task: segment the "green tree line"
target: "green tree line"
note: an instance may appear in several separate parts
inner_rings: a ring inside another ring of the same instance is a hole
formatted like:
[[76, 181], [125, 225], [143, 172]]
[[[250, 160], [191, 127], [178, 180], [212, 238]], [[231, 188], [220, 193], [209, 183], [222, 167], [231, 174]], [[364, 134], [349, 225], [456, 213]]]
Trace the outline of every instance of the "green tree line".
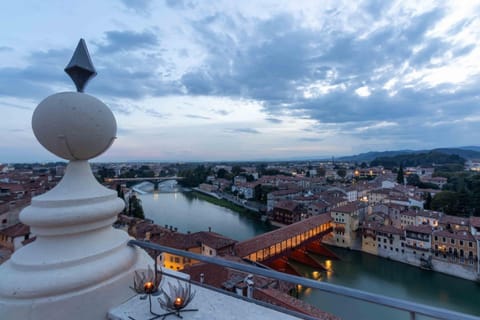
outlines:
[[372, 166], [382, 166], [388, 169], [392, 169], [400, 167], [414, 166], [432, 166], [433, 164], [438, 165], [451, 164], [455, 164], [463, 166], [465, 162], [465, 159], [457, 155], [452, 154], [448, 154], [436, 151], [431, 151], [427, 153], [409, 154], [403, 154], [391, 157], [379, 157], [374, 160], [369, 164]]

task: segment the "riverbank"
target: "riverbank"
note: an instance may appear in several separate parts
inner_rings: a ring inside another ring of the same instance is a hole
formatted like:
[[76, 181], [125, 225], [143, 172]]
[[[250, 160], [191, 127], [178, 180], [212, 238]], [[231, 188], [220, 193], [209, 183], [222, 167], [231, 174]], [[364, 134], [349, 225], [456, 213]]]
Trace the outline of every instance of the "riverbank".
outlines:
[[190, 193], [195, 195], [198, 198], [213, 204], [219, 206], [229, 209], [240, 214], [249, 216], [249, 217], [257, 219], [260, 221], [260, 217], [258, 213], [241, 206], [239, 206], [235, 204], [224, 199], [219, 199], [192, 189], [192, 191], [188, 193]]
[[390, 260], [409, 265], [421, 269], [444, 274], [450, 276], [470, 281], [478, 282], [477, 271], [475, 265], [464, 265], [457, 263], [443, 261], [434, 257], [431, 259], [429, 268], [422, 267], [422, 261], [420, 256], [414, 254], [394, 252], [388, 252], [388, 255], [376, 254], [362, 249], [361, 243], [356, 243], [351, 247], [347, 248], [337, 245], [333, 238], [327, 238], [322, 240], [322, 243], [336, 248], [345, 249], [361, 252], [370, 255], [375, 256], [381, 259]]

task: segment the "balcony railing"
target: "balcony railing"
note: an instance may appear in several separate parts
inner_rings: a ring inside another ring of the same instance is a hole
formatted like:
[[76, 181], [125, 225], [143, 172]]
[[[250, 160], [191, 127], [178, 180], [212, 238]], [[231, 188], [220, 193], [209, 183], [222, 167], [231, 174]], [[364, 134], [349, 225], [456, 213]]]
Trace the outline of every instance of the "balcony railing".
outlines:
[[430, 250], [430, 248], [426, 248], [414, 245], [409, 244], [405, 244], [405, 247], [415, 250], [423, 251], [425, 252], [429, 252]]
[[[255, 266], [226, 260], [216, 257], [209, 257], [148, 242], [136, 240], [131, 240], [129, 244], [143, 248], [153, 250], [159, 253], [164, 252], [189, 258], [195, 260], [213, 264], [241, 271], [292, 283], [311, 288], [317, 289], [328, 293], [371, 303], [377, 305], [384, 306], [391, 309], [400, 310], [409, 314], [411, 320], [415, 320], [417, 315], [426, 316], [435, 319], [454, 320], [458, 319], [471, 320], [478, 320], [478, 317], [445, 309], [429, 306], [404, 300], [371, 293], [359, 290], [301, 277], [291, 275]], [[305, 319], [313, 319], [308, 316], [304, 316]]]

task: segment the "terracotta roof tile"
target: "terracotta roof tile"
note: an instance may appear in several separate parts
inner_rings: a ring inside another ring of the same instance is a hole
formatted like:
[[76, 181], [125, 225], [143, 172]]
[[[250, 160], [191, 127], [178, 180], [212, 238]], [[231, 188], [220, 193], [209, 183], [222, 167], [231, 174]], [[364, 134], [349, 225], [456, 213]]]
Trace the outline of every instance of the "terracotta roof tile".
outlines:
[[480, 228], [480, 217], [472, 217], [474, 216], [470, 217], [470, 225], [476, 228]]
[[18, 223], [14, 225], [6, 228], [2, 230], [0, 230], [0, 234], [2, 234], [13, 238], [21, 236], [24, 236], [30, 233], [30, 227], [22, 223]]
[[296, 202], [291, 200], [288, 200], [284, 201], [280, 201], [275, 204], [274, 209], [282, 209], [286, 210], [291, 211], [293, 212], [299, 205], [300, 204]]
[[466, 231], [462, 231], [452, 232], [445, 230], [439, 230], [434, 232], [434, 235], [437, 236], [460, 240], [473, 241], [475, 240], [475, 238], [470, 232]]
[[454, 224], [468, 226], [469, 224], [469, 218], [467, 217], [461, 217], [449, 215], [443, 215], [440, 219], [439, 223], [442, 224]]
[[361, 208], [365, 205], [358, 201], [354, 201], [342, 206], [336, 208], [331, 210], [333, 212], [352, 213]]
[[421, 225], [417, 226], [413, 225], [409, 225], [404, 228], [408, 231], [409, 231], [426, 234], [432, 234], [433, 228], [429, 225]]

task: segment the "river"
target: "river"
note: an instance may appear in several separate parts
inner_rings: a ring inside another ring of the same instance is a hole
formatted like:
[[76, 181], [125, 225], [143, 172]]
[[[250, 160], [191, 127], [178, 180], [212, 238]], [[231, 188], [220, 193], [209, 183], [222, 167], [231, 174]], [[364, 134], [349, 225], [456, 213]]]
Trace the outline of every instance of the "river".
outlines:
[[[297, 269], [307, 276], [332, 283], [349, 287], [399, 298], [480, 316], [480, 306], [478, 302], [480, 287], [477, 283], [421, 269], [360, 252], [334, 248], [335, 252], [340, 256], [342, 260], [327, 262], [333, 272], [321, 273], [302, 265], [296, 265]], [[217, 206], [197, 198], [193, 193], [159, 193], [140, 195], [146, 216], [159, 225], [171, 225], [178, 228], [179, 232], [187, 232], [206, 231], [210, 227], [213, 231], [240, 241], [271, 230], [267, 225], [248, 216], [244, 216], [225, 208]], [[318, 307], [339, 316], [344, 319], [408, 319], [408, 314], [390, 310], [366, 303], [327, 294], [311, 289], [303, 289], [300, 294], [301, 299]]]
[[162, 193], [158, 193], [139, 195], [143, 206], [146, 217], [153, 220], [157, 224], [164, 226], [166, 225], [178, 228], [179, 232], [188, 233], [186, 232], [208, 231], [210, 227], [212, 231], [227, 236], [235, 240], [241, 241], [272, 230], [271, 226], [256, 220], [252, 217], [247, 215], [243, 215], [226, 208], [215, 205], [200, 199], [190, 192], [184, 193], [180, 192]]

